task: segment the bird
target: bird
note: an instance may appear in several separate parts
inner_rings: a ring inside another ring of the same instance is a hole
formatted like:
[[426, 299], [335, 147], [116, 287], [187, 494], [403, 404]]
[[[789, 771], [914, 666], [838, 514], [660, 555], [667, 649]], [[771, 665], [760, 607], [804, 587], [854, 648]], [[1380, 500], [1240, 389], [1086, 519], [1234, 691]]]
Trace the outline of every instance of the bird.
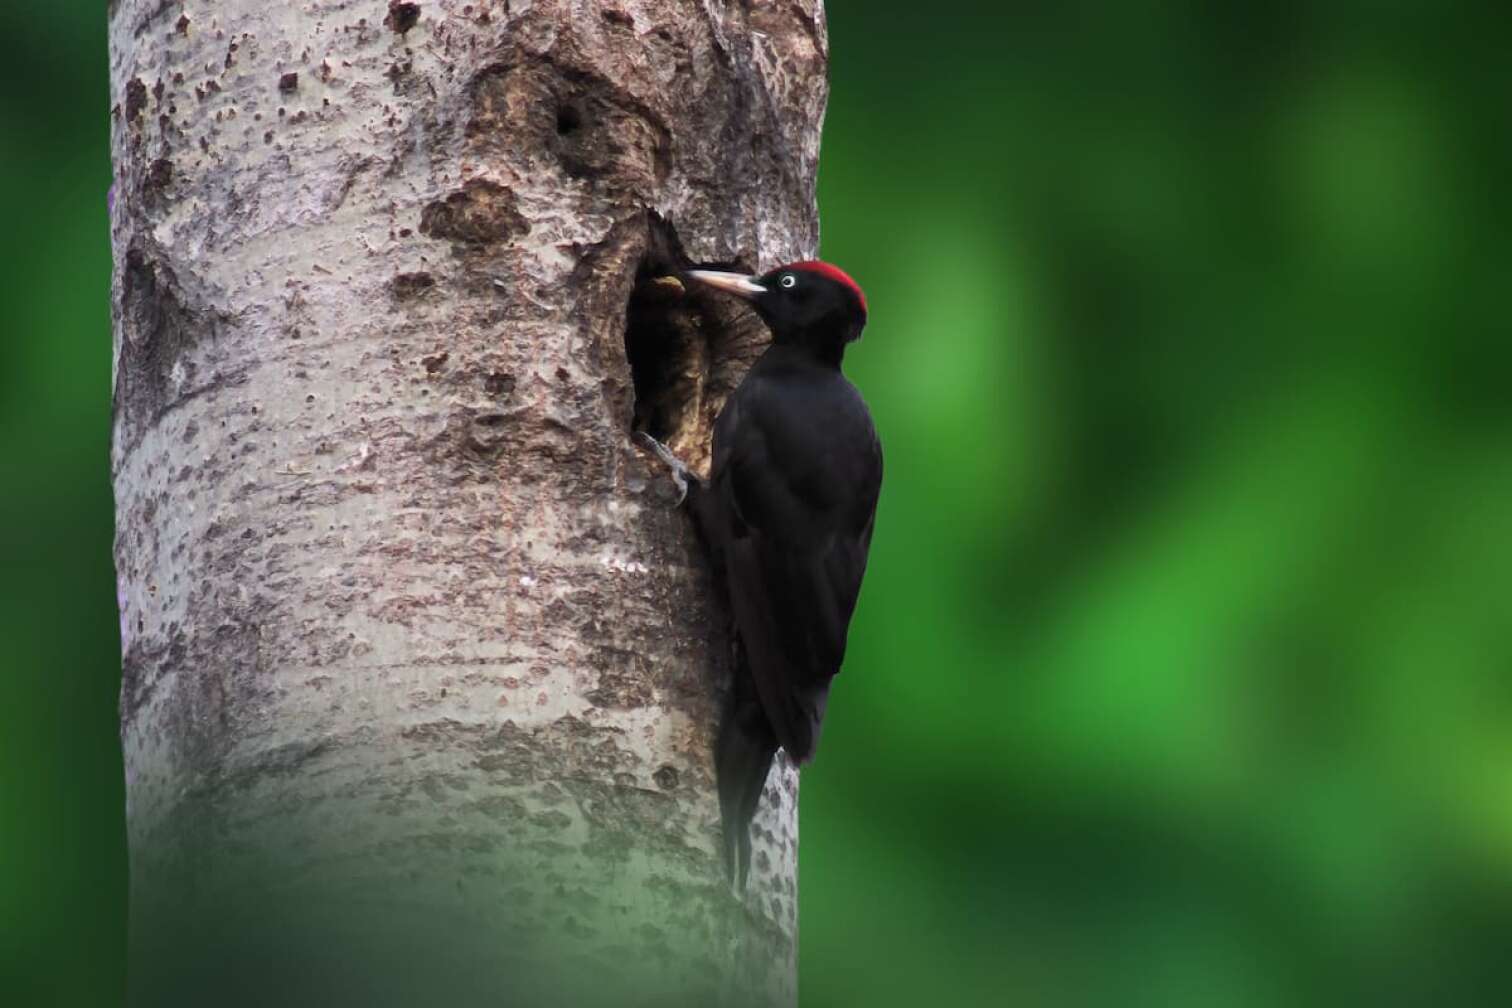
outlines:
[[688, 281], [746, 300], [770, 331], [771, 342], [724, 404], [713, 425], [711, 463], [707, 480], [699, 480], [667, 447], [645, 433], [643, 438], [671, 471], [725, 589], [733, 619], [735, 675], [716, 736], [715, 761], [727, 878], [738, 892], [745, 887], [751, 856], [750, 828], [778, 747], [799, 767], [814, 758], [833, 678], [840, 670], [868, 556], [882, 480], [883, 452], [867, 403], [841, 369], [846, 346], [859, 338], [867, 320], [867, 299], [858, 284], [839, 267], [805, 259], [756, 275], [696, 269], [684, 273]]

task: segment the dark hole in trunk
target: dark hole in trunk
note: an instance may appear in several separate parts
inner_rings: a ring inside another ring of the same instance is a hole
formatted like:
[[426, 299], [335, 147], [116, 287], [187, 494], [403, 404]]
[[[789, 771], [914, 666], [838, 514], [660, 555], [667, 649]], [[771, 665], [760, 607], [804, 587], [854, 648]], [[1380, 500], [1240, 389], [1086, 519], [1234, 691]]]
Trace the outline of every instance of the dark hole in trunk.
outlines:
[[[707, 468], [713, 422], [723, 402], [765, 343], [765, 331], [741, 303], [690, 285], [683, 275], [690, 265], [670, 224], [652, 215], [648, 245], [640, 261], [627, 310], [625, 343], [635, 394], [632, 428], [664, 442], [698, 473]], [[739, 268], [739, 264], [719, 263], [709, 268]]]
[[709, 369], [709, 348], [704, 319], [682, 288], [682, 281], [651, 262], [642, 263], [627, 311], [626, 348], [635, 390], [634, 430], [646, 432], [661, 441], [670, 442], [688, 425], [699, 410], [702, 386]]

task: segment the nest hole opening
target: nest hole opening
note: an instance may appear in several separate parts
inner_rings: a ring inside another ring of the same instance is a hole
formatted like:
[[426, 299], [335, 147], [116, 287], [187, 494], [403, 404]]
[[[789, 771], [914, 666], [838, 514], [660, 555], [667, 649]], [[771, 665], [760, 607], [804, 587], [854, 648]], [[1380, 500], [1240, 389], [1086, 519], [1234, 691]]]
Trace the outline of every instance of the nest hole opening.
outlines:
[[[626, 310], [625, 345], [634, 397], [630, 435], [643, 431], [665, 444], [696, 474], [706, 475], [711, 459], [713, 426], [722, 405], [766, 343], [765, 331], [756, 316], [742, 303], [691, 284], [685, 271], [692, 266], [671, 223], [653, 213], [648, 215], [647, 243], [639, 259]], [[740, 262], [697, 263], [705, 268], [748, 271]]]
[[625, 343], [634, 389], [633, 432], [644, 432], [673, 447], [695, 433], [700, 414], [704, 387], [710, 371], [710, 349], [706, 318], [696, 300], [688, 295], [674, 265], [650, 254], [640, 264], [627, 309]]

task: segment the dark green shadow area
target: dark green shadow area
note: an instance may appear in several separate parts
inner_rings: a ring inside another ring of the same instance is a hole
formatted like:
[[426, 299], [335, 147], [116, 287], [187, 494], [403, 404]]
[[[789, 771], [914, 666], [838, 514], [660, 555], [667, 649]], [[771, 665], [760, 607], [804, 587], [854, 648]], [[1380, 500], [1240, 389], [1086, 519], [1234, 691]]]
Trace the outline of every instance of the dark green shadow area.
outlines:
[[915, 3], [829, 3], [834, 84], [821, 163], [822, 251], [867, 287], [873, 320], [848, 365], [876, 412], [889, 458], [873, 561], [818, 761], [803, 777], [802, 980], [805, 1005], [1188, 1005], [1490, 1004], [1512, 995], [1500, 937], [1512, 932], [1512, 625], [1505, 600], [1512, 549], [1512, 340], [1499, 299], [1509, 267], [1508, 132], [1499, 125], [1507, 81], [1502, 10], [1471, 4], [976, 4], [923, 11]]

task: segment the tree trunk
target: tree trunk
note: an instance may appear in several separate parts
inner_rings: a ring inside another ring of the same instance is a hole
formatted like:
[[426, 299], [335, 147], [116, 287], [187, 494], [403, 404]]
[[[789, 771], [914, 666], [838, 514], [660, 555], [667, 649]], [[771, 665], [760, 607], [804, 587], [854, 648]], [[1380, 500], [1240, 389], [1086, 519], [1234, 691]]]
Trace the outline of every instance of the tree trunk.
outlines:
[[791, 1004], [795, 998], [797, 773], [779, 760], [757, 822], [751, 884], [737, 897], [722, 880], [711, 741], [729, 660], [724, 618], [697, 544], [663, 471], [630, 437], [638, 425], [702, 461], [712, 418], [764, 335], [720, 304], [654, 278], [691, 261], [758, 267], [812, 255], [818, 238], [814, 190], [827, 52], [821, 0], [596, 0], [268, 3], [263, 0], [117, 0], [110, 5], [114, 184], [115, 413], [112, 449], [123, 660], [122, 715], [131, 853], [131, 999], [138, 1004]]

